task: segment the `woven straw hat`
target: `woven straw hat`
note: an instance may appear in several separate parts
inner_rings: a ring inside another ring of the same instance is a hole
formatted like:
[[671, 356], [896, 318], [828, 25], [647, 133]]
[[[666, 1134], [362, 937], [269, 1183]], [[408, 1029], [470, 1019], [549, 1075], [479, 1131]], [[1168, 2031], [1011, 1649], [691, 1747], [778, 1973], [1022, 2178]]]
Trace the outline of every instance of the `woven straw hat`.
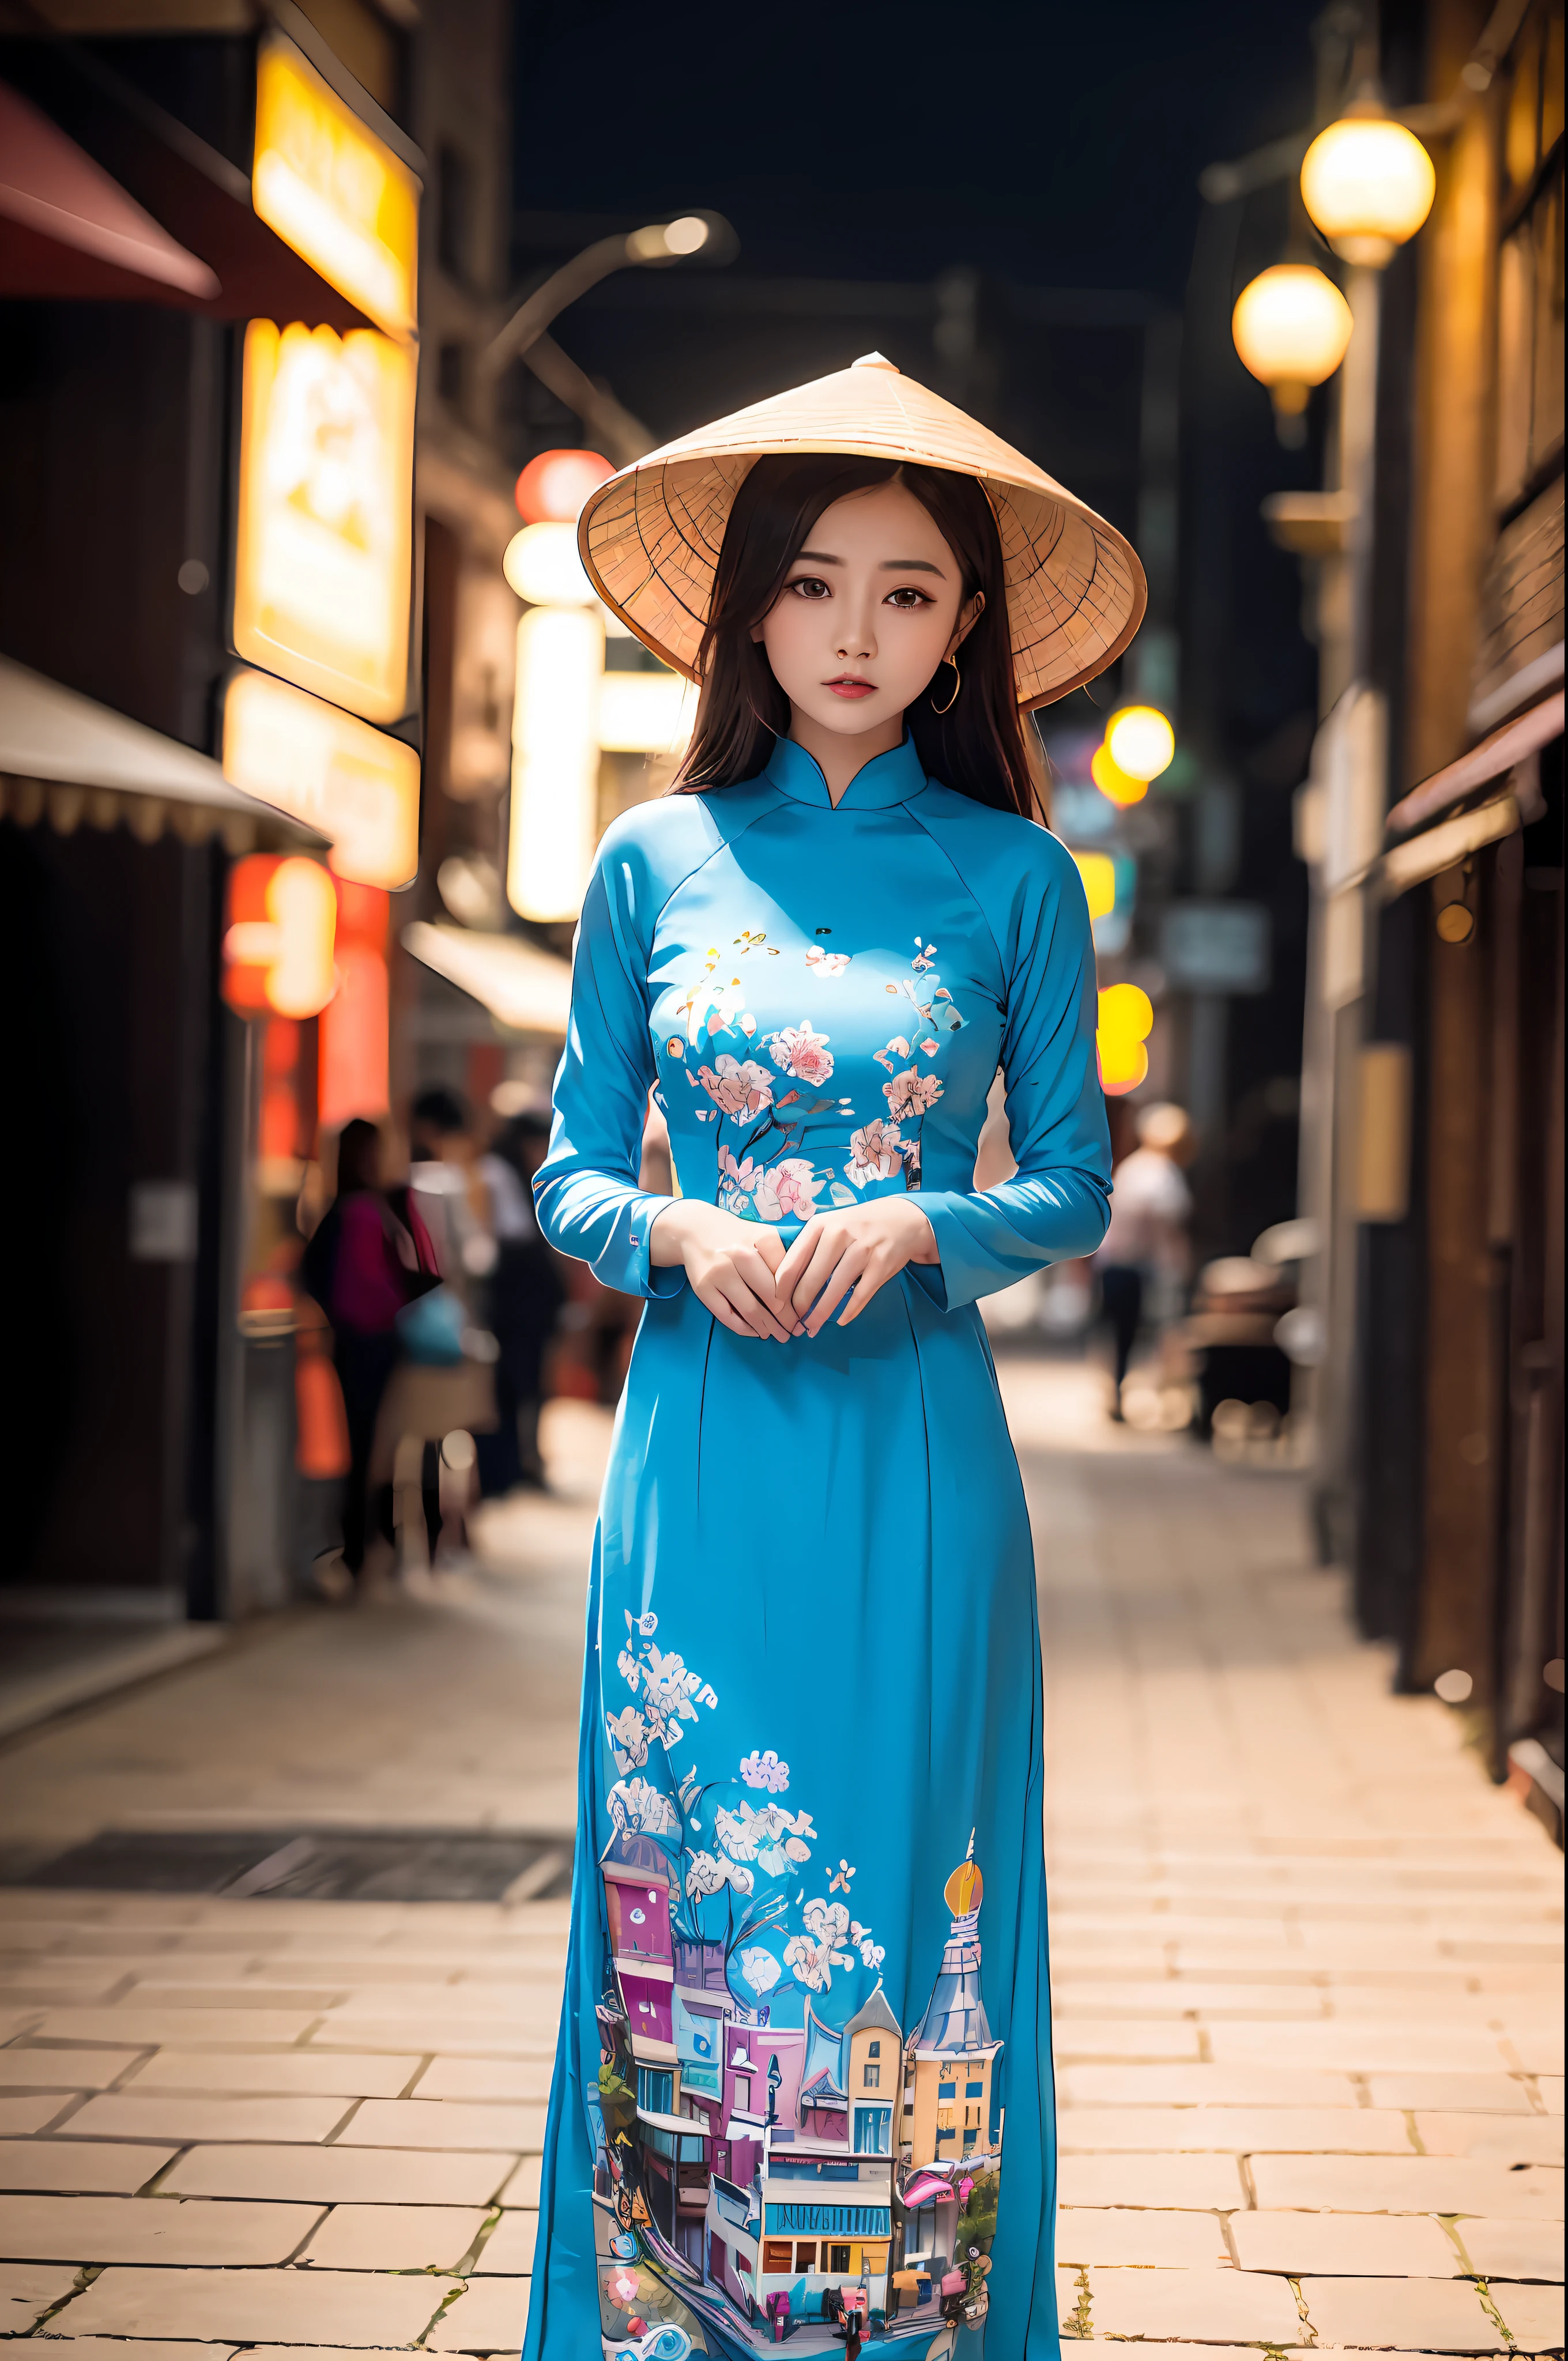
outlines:
[[969, 473], [984, 486], [998, 523], [1003, 558], [1018, 701], [1025, 708], [1051, 702], [1105, 670], [1132, 641], [1147, 597], [1142, 566], [1125, 538], [1016, 450], [874, 353], [848, 368], [758, 403], [647, 455], [598, 486], [581, 512], [577, 537], [585, 566], [605, 603], [662, 659], [693, 680], [723, 536], [737, 492], [755, 458], [767, 455], [826, 452], [887, 459]]

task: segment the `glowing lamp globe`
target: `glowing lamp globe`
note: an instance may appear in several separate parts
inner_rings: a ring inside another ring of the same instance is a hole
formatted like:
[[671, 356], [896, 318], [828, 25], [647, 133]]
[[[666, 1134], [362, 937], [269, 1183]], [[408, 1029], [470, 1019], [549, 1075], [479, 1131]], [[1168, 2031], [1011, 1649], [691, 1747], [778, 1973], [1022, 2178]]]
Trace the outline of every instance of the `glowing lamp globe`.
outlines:
[[1075, 852], [1073, 858], [1080, 874], [1091, 921], [1110, 917], [1114, 910], [1116, 896], [1116, 877], [1114, 862], [1107, 855], [1092, 852]]
[[1338, 253], [1349, 262], [1382, 269], [1397, 248], [1420, 231], [1430, 212], [1435, 192], [1435, 170], [1426, 148], [1406, 126], [1377, 113], [1352, 113], [1321, 132], [1307, 152], [1299, 175], [1303, 200], [1312, 222]]
[[1097, 1037], [1097, 1052], [1102, 1090], [1107, 1097], [1124, 1095], [1138, 1088], [1146, 1077], [1148, 1070], [1148, 1054], [1144, 1042], [1107, 1037], [1102, 1034]]
[[1091, 764], [1091, 773], [1094, 785], [1108, 800], [1121, 807], [1131, 807], [1143, 799], [1148, 791], [1149, 781], [1128, 774], [1117, 764], [1107, 744], [1103, 743], [1094, 750]]
[[1173, 729], [1166, 716], [1153, 707], [1133, 706], [1113, 714], [1106, 730], [1105, 745], [1117, 769], [1127, 777], [1147, 784], [1168, 768], [1176, 751]]
[[1310, 389], [1324, 381], [1340, 366], [1349, 344], [1353, 324], [1351, 310], [1343, 294], [1323, 273], [1309, 264], [1281, 264], [1265, 270], [1242, 291], [1232, 313], [1233, 337], [1239, 356], [1250, 373], [1269, 389], [1277, 412], [1290, 417], [1304, 412]]
[[579, 556], [575, 528], [570, 522], [549, 521], [527, 525], [513, 536], [503, 555], [502, 569], [506, 580], [516, 595], [534, 606], [589, 606], [596, 597]]
[[518, 511], [526, 525], [548, 522], [573, 524], [590, 494], [615, 471], [610, 462], [597, 452], [565, 447], [541, 453], [523, 468], [517, 480], [513, 496]]

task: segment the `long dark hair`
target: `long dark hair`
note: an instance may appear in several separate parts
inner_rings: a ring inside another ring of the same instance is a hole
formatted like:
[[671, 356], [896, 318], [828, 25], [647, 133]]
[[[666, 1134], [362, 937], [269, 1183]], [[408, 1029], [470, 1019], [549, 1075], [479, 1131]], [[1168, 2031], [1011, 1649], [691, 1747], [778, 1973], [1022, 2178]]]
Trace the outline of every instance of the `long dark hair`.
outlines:
[[729, 785], [756, 775], [765, 764], [774, 738], [788, 733], [790, 704], [751, 629], [770, 612], [803, 545], [824, 511], [847, 495], [897, 479], [928, 511], [959, 565], [963, 601], [981, 592], [985, 605], [960, 648], [961, 688], [948, 712], [937, 711], [931, 690], [945, 703], [953, 685], [947, 666], [906, 710], [906, 727], [927, 774], [978, 802], [1038, 818], [1046, 818], [1045, 774], [1032, 725], [1023, 724], [1016, 699], [1002, 548], [992, 510], [978, 479], [956, 471], [836, 454], [762, 456], [754, 463], [735, 498], [722, 544], [697, 667], [703, 685], [692, 742], [674, 784], [677, 793]]

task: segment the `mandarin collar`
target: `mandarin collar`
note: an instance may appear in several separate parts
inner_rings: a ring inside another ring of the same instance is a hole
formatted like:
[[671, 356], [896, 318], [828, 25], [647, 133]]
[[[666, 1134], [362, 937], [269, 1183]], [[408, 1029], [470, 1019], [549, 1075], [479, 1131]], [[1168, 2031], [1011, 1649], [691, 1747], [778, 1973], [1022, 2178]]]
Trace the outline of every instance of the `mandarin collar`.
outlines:
[[[837, 807], [864, 809], [886, 807], [909, 801], [926, 788], [927, 777], [910, 738], [906, 735], [900, 746], [867, 762], [851, 780]], [[777, 736], [762, 774], [781, 792], [797, 802], [832, 808], [824, 775], [816, 760], [794, 741]]]

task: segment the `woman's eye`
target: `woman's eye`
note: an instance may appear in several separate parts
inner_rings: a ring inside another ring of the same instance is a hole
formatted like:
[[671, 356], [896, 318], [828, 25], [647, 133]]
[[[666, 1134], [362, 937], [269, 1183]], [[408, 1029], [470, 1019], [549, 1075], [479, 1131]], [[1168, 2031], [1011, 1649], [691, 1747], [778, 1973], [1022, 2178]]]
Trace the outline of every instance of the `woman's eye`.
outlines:
[[890, 593], [885, 603], [903, 610], [910, 611], [929, 606], [934, 603], [928, 596], [911, 586], [903, 586]]
[[819, 577], [798, 577], [787, 586], [791, 592], [804, 598], [816, 599], [827, 598], [831, 595], [829, 586]]

